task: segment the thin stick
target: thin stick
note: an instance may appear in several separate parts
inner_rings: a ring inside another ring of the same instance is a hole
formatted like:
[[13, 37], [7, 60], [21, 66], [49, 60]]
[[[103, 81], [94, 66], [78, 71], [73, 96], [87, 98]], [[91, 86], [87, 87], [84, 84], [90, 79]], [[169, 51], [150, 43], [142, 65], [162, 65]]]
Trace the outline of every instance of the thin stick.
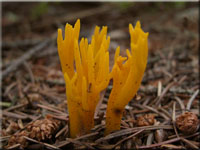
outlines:
[[[169, 140], [158, 143], [145, 146], [140, 146], [136, 148], [140, 149], [151, 149], [162, 145], [171, 143], [176, 142], [182, 139], [181, 138], [181, 137], [177, 138], [176, 138]], [[184, 138], [188, 138], [193, 137], [199, 135], [199, 132], [192, 135], [186, 136], [184, 136]]]
[[6, 116], [19, 119], [26, 119], [29, 117], [27, 116], [21, 115], [19, 114], [6, 111], [3, 111], [2, 114], [4, 116]]
[[23, 136], [24, 138], [32, 142], [37, 143], [43, 145], [52, 149], [59, 150], [61, 149], [53, 145], [46, 143], [40, 142], [31, 138], [27, 137], [28, 136]]
[[172, 86], [174, 86], [176, 82], [172, 81], [174, 82], [169, 83], [165, 89], [163, 91], [158, 99], [155, 104], [156, 104], [157, 107], [159, 105], [161, 101], [164, 96]]
[[191, 147], [193, 149], [199, 149], [198, 146], [197, 146], [188, 140], [184, 138], [181, 138], [181, 140]]
[[40, 50], [44, 48], [44, 47], [48, 45], [51, 40], [49, 39], [47, 40], [43, 41], [45, 42], [40, 43], [26, 52], [25, 54], [13, 61], [13, 63], [2, 72], [2, 78], [4, 78], [10, 73], [16, 70], [18, 67], [24, 63], [24, 61], [26, 61], [31, 58], [32, 55], [36, 53]]
[[179, 134], [178, 134], [175, 122], [176, 118], [176, 111], [175, 113], [176, 107], [176, 102], [173, 102], [173, 109], [172, 118], [172, 122], [175, 133], [178, 138], [179, 138]]
[[156, 109], [152, 107], [146, 105], [134, 104], [132, 105], [140, 108], [143, 109], [145, 108], [151, 111], [156, 113], [157, 114], [161, 116], [167, 120], [170, 120], [170, 118], [164, 114], [160, 112]]
[[65, 139], [70, 142], [71, 143], [72, 143], [82, 146], [83, 145], [90, 149], [96, 149], [89, 144], [84, 142], [81, 142], [75, 139], [67, 138]]
[[106, 90], [102, 91], [100, 95], [100, 99], [96, 107], [95, 114], [94, 113], [94, 118], [98, 117], [97, 116], [103, 101], [105, 93], [106, 93]]
[[[75, 140], [79, 140], [93, 136], [97, 135], [100, 133], [98, 132], [93, 132], [95, 133], [90, 133], [79, 137], [75, 138]], [[70, 144], [70, 141], [65, 141], [67, 140], [63, 141], [62, 141], [58, 143], [54, 144], [55, 146], [60, 147], [58, 148], [68, 145], [66, 144]]]
[[175, 96], [175, 99], [179, 104], [181, 108], [182, 113], [186, 112], [185, 111], [185, 106], [182, 101], [179, 97]]
[[137, 135], [145, 130], [146, 129], [142, 129], [137, 132], [127, 137], [116, 143], [113, 147], [113, 148], [117, 146], [123, 142]]
[[162, 82], [160, 80], [158, 83], [158, 87], [157, 96], [160, 96], [162, 91]]
[[6, 109], [3, 110], [7, 112], [13, 110], [18, 109], [27, 105], [28, 103], [26, 101], [25, 103], [16, 105], [14, 106], [12, 106]]
[[32, 71], [28, 63], [29, 62], [24, 61], [24, 63], [23, 63], [27, 70], [30, 76], [31, 81], [34, 85], [35, 81], [34, 76]]
[[67, 125], [61, 129], [55, 136], [55, 138], [59, 137], [62, 133], [67, 132], [68, 132], [68, 125]]
[[153, 138], [154, 135], [152, 131], [148, 136], [147, 139], [146, 145], [151, 145], [154, 139]]
[[69, 115], [65, 115], [67, 114], [63, 112], [54, 107], [54, 108], [51, 106], [39, 104], [36, 104], [37, 106], [38, 107], [49, 110], [55, 112], [59, 114], [63, 114], [63, 116], [67, 116]]
[[139, 130], [145, 129], [146, 130], [150, 130], [165, 129], [173, 129], [171, 125], [152, 125], [154, 126], [149, 126], [139, 127], [124, 129], [110, 134], [104, 137], [100, 138], [94, 142], [99, 143], [100, 143], [100, 142], [108, 140], [114, 138], [122, 136], [136, 132]]
[[196, 91], [193, 95], [192, 95], [187, 104], [187, 105], [186, 109], [189, 110], [190, 110], [192, 103], [198, 94], [199, 93], [199, 89], [197, 90]]
[[20, 147], [20, 144], [15, 144], [15, 145], [8, 147], [7, 150], [16, 149]]

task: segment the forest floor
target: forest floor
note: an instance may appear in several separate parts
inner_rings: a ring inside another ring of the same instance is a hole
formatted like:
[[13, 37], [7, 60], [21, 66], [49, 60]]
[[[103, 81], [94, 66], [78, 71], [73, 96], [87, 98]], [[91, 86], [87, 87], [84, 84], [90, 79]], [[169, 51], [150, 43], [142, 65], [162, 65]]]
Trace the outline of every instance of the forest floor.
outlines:
[[[29, 3], [2, 3], [2, 95], [0, 104], [2, 108], [1, 125], [1, 146], [8, 149], [64, 149], [68, 148], [81, 149], [154, 149], [198, 149], [200, 146], [199, 140], [200, 136], [198, 128], [199, 122], [199, 66], [198, 61], [199, 35], [198, 24], [199, 14], [198, 3], [117, 3], [102, 3], [98, 2], [86, 3]], [[136, 95], [125, 108], [120, 130], [105, 136], [104, 137], [106, 107], [112, 84], [101, 94], [101, 103], [98, 107], [95, 113], [95, 126], [89, 134], [72, 139], [69, 137], [67, 103], [65, 89], [65, 84], [61, 69], [56, 42], [57, 30], [60, 26], [62, 29], [67, 22], [73, 25], [78, 18], [81, 20], [81, 31], [80, 36], [89, 38], [93, 33], [95, 25], [102, 26], [108, 26], [108, 33], [111, 37], [110, 50], [111, 67], [113, 64], [114, 53], [117, 46], [120, 45], [122, 50], [122, 55], [126, 54], [124, 49], [129, 48], [129, 37], [128, 26], [130, 22], [135, 26], [136, 21], [140, 20], [142, 28], [145, 32], [149, 32], [149, 50], [147, 67], [139, 90]], [[197, 115], [197, 127], [189, 135], [176, 126], [176, 117], [180, 115], [191, 115], [187, 112]], [[35, 135], [29, 137], [26, 132], [29, 130]], [[40, 130], [43, 123], [45, 125], [44, 130]]]

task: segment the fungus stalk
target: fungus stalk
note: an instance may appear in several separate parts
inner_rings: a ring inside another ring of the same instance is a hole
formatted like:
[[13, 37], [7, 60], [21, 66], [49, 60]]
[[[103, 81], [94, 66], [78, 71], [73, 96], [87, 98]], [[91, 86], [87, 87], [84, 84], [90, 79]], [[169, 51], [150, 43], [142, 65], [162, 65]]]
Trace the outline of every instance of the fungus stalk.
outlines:
[[113, 131], [121, 129], [120, 128], [121, 121], [123, 114], [124, 108], [128, 103], [134, 96], [138, 90], [141, 83], [146, 66], [147, 62], [148, 48], [148, 33], [144, 33], [141, 28], [140, 26], [140, 22], [137, 22], [135, 29], [133, 29], [133, 25], [129, 24], [129, 29], [131, 40], [130, 38], [131, 53], [127, 48], [126, 52], [128, 57], [125, 57], [119, 56], [120, 51], [120, 47], [117, 48], [115, 54], [115, 61], [111, 74], [111, 78], [113, 78], [113, 88], [109, 97], [107, 109], [106, 114], [106, 129], [105, 133], [106, 135]]
[[94, 127], [94, 114], [96, 106], [99, 100], [99, 96], [100, 92], [106, 88], [109, 82], [109, 54], [108, 50], [110, 41], [110, 37], [107, 37], [107, 27], [103, 27], [100, 32], [100, 27], [96, 26], [90, 45], [88, 42], [87, 38], [82, 38], [79, 44], [79, 39], [80, 25], [80, 20], [77, 20], [73, 29], [72, 25], [66, 24], [65, 31], [65, 38], [63, 41], [62, 30], [58, 28], [58, 35], [57, 40], [59, 57], [61, 62], [62, 72], [63, 72], [66, 85], [66, 90], [68, 110], [69, 114], [70, 130], [70, 137], [74, 138], [89, 132], [92, 127]]

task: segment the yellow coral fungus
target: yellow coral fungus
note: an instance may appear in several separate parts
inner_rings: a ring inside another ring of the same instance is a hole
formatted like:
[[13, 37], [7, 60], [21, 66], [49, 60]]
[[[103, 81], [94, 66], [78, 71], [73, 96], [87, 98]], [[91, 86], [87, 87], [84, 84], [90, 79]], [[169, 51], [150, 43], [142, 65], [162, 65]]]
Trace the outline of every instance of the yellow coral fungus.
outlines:
[[124, 108], [133, 97], [136, 93], [141, 83], [146, 66], [147, 62], [148, 48], [148, 43], [147, 39], [148, 37], [148, 33], [144, 33], [141, 28], [140, 26], [140, 22], [137, 22], [135, 29], [133, 29], [133, 25], [129, 24], [129, 30], [131, 38], [130, 42], [131, 50], [131, 54], [128, 49], [126, 51], [128, 58], [119, 56], [119, 54], [120, 48], [118, 47], [115, 54], [115, 63], [111, 73], [111, 77], [113, 78], [113, 88], [109, 97], [106, 115], [106, 130], [105, 134], [108, 134], [113, 131], [118, 130], [120, 129], [120, 125], [122, 116], [123, 114]]
[[65, 38], [63, 41], [62, 30], [58, 28], [58, 36], [57, 41], [58, 47], [58, 51], [66, 84], [66, 91], [68, 108], [70, 125], [70, 136], [73, 138], [86, 133], [90, 132], [90, 130], [94, 125], [94, 114], [96, 106], [99, 100], [99, 93], [106, 88], [111, 78], [113, 79], [113, 88], [109, 97], [106, 115], [106, 128], [105, 135], [115, 130], [119, 130], [124, 108], [132, 98], [133, 98], [140, 86], [147, 62], [148, 48], [148, 33], [144, 33], [141, 28], [140, 22], [137, 22], [135, 29], [130, 23], [129, 30], [131, 38], [130, 41], [131, 51], [127, 50], [126, 49], [127, 57], [120, 56], [120, 47], [117, 47], [114, 59], [114, 65], [111, 73], [109, 73], [109, 54], [108, 50], [110, 41], [110, 37], [107, 37], [107, 27], [103, 27], [101, 32], [99, 26], [96, 27], [90, 43], [89, 44], [87, 38], [82, 38], [79, 43], [80, 20], [77, 20], [74, 27], [66, 23], [65, 32]]
[[87, 38], [82, 38], [79, 44], [79, 39], [80, 25], [80, 20], [77, 20], [74, 27], [66, 23], [65, 32], [65, 38], [63, 41], [62, 30], [58, 28], [58, 38], [57, 36], [58, 51], [65, 80], [66, 84], [66, 91], [68, 108], [70, 125], [70, 136], [73, 138], [83, 134], [89, 132], [94, 125], [94, 114], [96, 106], [99, 100], [99, 96], [100, 92], [106, 88], [108, 84], [109, 80], [109, 54], [108, 50], [110, 41], [110, 37], [107, 37], [107, 27], [103, 27], [101, 31], [98, 25], [96, 28], [90, 44], [88, 42]]

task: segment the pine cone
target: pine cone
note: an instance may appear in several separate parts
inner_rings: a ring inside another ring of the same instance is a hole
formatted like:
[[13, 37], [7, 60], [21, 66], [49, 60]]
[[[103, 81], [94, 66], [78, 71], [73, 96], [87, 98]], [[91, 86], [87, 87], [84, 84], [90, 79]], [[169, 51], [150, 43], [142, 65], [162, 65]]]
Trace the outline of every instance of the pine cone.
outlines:
[[19, 132], [15, 134], [12, 136], [11, 137], [8, 142], [8, 145], [6, 146], [7, 148], [16, 144], [20, 144], [21, 149], [22, 148], [25, 148], [28, 144], [27, 140], [22, 136], [27, 136], [30, 134], [28, 132], [24, 130], [24, 131]]
[[43, 140], [50, 139], [52, 136], [58, 129], [60, 125], [60, 121], [46, 118], [42, 120], [38, 120], [32, 123], [27, 126], [27, 130], [30, 134], [29, 133], [29, 137], [39, 141]]
[[199, 126], [199, 121], [197, 115], [191, 112], [185, 112], [185, 113], [181, 115], [176, 118], [176, 125], [177, 127], [182, 133], [187, 134], [192, 134], [196, 132], [198, 130]]
[[43, 140], [50, 139], [52, 136], [58, 129], [60, 125], [60, 121], [59, 120], [55, 120], [51, 118], [44, 118], [46, 119], [38, 120], [37, 120], [28, 125], [24, 130], [15, 134], [9, 139], [8, 144], [6, 147], [7, 148], [16, 144], [20, 144], [20, 148], [22, 148], [22, 149], [28, 146], [28, 141], [22, 136], [26, 136], [28, 137], [39, 141]]
[[155, 115], [150, 114], [146, 114], [143, 116], [139, 116], [137, 119], [137, 125], [140, 126], [146, 126], [153, 125], [155, 121], [154, 116]]

